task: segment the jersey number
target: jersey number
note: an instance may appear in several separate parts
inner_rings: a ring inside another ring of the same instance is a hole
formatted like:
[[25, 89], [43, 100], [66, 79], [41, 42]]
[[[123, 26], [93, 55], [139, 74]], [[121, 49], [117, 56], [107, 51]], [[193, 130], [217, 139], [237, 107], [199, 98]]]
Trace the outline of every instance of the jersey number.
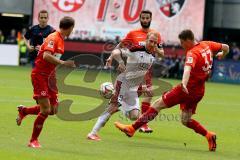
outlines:
[[210, 49], [208, 49], [203, 52], [201, 53], [203, 54], [201, 54], [204, 59], [205, 63], [206, 64], [202, 67], [203, 71], [207, 72], [211, 70], [212, 66], [212, 63], [213, 59], [212, 58]]

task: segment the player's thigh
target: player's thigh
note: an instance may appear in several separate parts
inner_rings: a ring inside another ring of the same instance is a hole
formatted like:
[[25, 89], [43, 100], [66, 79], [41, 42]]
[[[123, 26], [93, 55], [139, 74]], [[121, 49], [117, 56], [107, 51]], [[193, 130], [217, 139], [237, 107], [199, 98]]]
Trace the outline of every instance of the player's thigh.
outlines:
[[33, 89], [33, 97], [39, 104], [39, 99], [44, 98], [49, 98], [48, 87], [48, 78], [44, 76], [35, 74], [33, 74], [32, 73], [31, 78]]
[[40, 112], [45, 114], [49, 114], [51, 110], [51, 107], [50, 102], [48, 97], [42, 97], [38, 99], [38, 102], [40, 106]]
[[184, 102], [187, 98], [187, 94], [182, 91], [182, 87], [179, 85], [175, 87], [170, 90], [171, 91], [166, 92], [162, 95], [162, 99], [164, 103], [169, 108], [178, 104], [180, 104]]
[[123, 100], [121, 101], [121, 105], [120, 109], [126, 117], [127, 117], [133, 120], [138, 118], [140, 113], [140, 110], [139, 99], [137, 91], [127, 92], [124, 96]]

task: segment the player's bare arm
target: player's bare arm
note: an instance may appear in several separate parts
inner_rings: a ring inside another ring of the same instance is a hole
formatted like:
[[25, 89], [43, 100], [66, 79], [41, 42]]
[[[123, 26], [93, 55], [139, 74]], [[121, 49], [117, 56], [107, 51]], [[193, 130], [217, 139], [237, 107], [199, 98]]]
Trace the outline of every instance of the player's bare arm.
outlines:
[[51, 52], [47, 51], [46, 50], [43, 54], [43, 59], [50, 63], [57, 65], [64, 65], [70, 67], [76, 67], [75, 63], [73, 63], [75, 62], [71, 60], [65, 61], [61, 60], [52, 55]]
[[122, 58], [121, 57], [121, 50], [120, 49], [116, 49], [112, 51], [111, 55], [108, 59], [106, 65], [109, 66], [114, 58], [118, 63], [119, 63], [118, 68], [119, 71], [124, 72], [126, 68], [126, 67]]
[[189, 93], [187, 87], [188, 82], [190, 77], [190, 73], [192, 68], [191, 66], [185, 66], [184, 69], [184, 71], [182, 79], [182, 88], [184, 92], [188, 94]]
[[216, 55], [218, 57], [222, 59], [223, 58], [229, 53], [229, 46], [226, 44], [222, 44], [222, 48], [220, 53], [219, 51]]
[[30, 41], [28, 40], [24, 37], [23, 37], [28, 50], [30, 52], [34, 51], [34, 46], [32, 46], [30, 45]]

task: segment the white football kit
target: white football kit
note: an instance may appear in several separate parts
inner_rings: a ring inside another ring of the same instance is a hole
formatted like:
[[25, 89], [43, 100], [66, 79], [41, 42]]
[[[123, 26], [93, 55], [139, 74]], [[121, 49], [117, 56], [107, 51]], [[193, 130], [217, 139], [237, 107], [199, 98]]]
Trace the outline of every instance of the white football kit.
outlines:
[[127, 49], [120, 49], [121, 53], [123, 57], [127, 57], [126, 70], [117, 76], [115, 83], [115, 92], [116, 92], [113, 97], [118, 98], [118, 102], [120, 106], [120, 110], [122, 111], [124, 115], [128, 116], [128, 114], [131, 110], [136, 109], [140, 110], [139, 100], [138, 93], [138, 89], [141, 84], [145, 84], [145, 80], [144, 79], [145, 75], [151, 66], [154, 60], [154, 58], [152, 54], [147, 52], [145, 48], [146, 47], [142, 47], [132, 51], [130, 51]]

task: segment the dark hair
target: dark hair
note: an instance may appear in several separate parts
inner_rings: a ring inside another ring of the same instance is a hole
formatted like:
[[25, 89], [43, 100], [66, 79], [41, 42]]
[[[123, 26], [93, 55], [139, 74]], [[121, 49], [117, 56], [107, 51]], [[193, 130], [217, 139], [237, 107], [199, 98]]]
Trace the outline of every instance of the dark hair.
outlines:
[[179, 39], [184, 40], [188, 40], [186, 39], [193, 40], [194, 40], [194, 36], [193, 32], [189, 29], [185, 29], [187, 30], [183, 30], [178, 36]]
[[67, 16], [63, 17], [60, 21], [59, 28], [62, 29], [68, 29], [73, 26], [74, 26], [75, 22], [75, 21], [72, 17]]
[[150, 17], [152, 17], [152, 12], [149, 10], [142, 10], [140, 14], [140, 19], [141, 17], [141, 15], [144, 14], [150, 14]]
[[40, 10], [38, 14], [38, 17], [40, 17], [40, 14], [43, 13], [47, 13], [48, 16], [48, 11], [46, 10]]

